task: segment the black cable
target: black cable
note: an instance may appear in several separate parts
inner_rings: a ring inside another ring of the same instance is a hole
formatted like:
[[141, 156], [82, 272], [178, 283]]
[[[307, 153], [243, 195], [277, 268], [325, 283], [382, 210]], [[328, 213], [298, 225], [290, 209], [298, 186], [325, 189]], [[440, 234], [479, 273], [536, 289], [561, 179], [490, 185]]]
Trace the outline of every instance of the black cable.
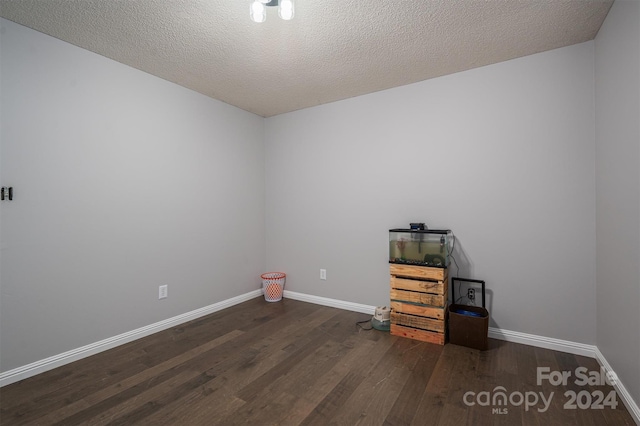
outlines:
[[457, 270], [456, 271], [456, 276], [460, 275], [459, 274], [459, 267], [455, 258], [452, 253], [453, 253], [455, 247], [456, 239], [456, 238], [452, 231], [451, 233], [453, 241], [451, 248], [448, 254], [452, 259], [453, 260]]
[[[373, 326], [371, 325], [371, 321], [370, 319], [368, 320], [360, 321], [355, 323], [356, 327], [358, 327], [363, 330], [368, 331], [373, 329]], [[369, 328], [365, 328], [360, 325], [365, 323], [369, 323], [370, 325], [370, 327]]]
[[[455, 276], [457, 277], [459, 274], [459, 267], [455, 258], [452, 254], [455, 248], [456, 238], [452, 231], [451, 233], [453, 242], [449, 251], [448, 254], [451, 258], [456, 266], [456, 272]], [[456, 305], [461, 299], [465, 298], [464, 297], [461, 292], [461, 283], [459, 280], [458, 285], [458, 291], [459, 297], [454, 302]]]
[[465, 297], [462, 295], [461, 288], [461, 280], [459, 280], [458, 283], [458, 294], [460, 295], [459, 298], [454, 301], [455, 304], [458, 304], [458, 301], [462, 300]]

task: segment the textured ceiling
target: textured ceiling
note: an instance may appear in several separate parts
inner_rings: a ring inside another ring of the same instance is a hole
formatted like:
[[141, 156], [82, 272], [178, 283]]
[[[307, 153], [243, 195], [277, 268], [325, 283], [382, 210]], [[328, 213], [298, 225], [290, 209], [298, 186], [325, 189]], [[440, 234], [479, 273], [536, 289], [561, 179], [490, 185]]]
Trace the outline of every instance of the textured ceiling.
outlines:
[[296, 14], [292, 21], [279, 20], [276, 8], [269, 8], [266, 22], [258, 25], [249, 20], [249, 0], [0, 0], [0, 16], [238, 107], [265, 117], [407, 84], [590, 40], [594, 38], [614, 0], [295, 0]]

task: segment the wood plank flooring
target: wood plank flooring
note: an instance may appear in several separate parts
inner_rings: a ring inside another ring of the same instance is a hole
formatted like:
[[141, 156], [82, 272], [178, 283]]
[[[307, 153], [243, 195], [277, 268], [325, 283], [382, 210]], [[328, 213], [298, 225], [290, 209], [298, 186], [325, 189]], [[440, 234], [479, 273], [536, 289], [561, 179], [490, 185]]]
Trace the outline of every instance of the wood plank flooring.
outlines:
[[[574, 371], [579, 367], [599, 372], [598, 363], [593, 359], [490, 339], [490, 349], [483, 352], [451, 344], [440, 346], [358, 328], [355, 322], [368, 319], [367, 315], [291, 300], [273, 303], [258, 298], [19, 382], [0, 389], [0, 425], [348, 425], [634, 425], [633, 420], [619, 399], [617, 409], [566, 409], [566, 391], [584, 392], [582, 404], [598, 390], [607, 395], [613, 388], [609, 386], [577, 386], [573, 376], [565, 386], [554, 386], [547, 381], [537, 386], [537, 366], [549, 367], [551, 371]], [[533, 398], [533, 392], [551, 400], [545, 411], [543, 401], [526, 408], [515, 392]], [[504, 405], [481, 405], [487, 396], [493, 396], [501, 390], [513, 398]]]

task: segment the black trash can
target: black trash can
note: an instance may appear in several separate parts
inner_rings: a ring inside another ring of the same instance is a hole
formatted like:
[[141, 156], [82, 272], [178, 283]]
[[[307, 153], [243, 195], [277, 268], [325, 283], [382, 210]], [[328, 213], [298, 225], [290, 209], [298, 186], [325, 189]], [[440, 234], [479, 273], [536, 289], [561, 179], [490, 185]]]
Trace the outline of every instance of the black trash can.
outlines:
[[483, 307], [452, 304], [449, 308], [449, 342], [454, 344], [481, 350], [486, 350], [488, 347], [488, 337], [489, 315], [488, 311]]

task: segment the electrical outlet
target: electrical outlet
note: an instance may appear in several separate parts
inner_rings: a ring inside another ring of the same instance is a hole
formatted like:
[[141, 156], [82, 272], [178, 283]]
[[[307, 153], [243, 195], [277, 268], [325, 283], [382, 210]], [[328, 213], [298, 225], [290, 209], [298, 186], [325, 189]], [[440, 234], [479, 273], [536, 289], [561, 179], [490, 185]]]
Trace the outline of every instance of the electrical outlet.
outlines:
[[475, 289], [471, 288], [469, 288], [467, 292], [467, 297], [468, 299], [473, 301], [475, 298]]
[[326, 269], [320, 269], [320, 278], [321, 280], [325, 280], [327, 279], [326, 276]]
[[159, 286], [159, 294], [158, 298], [160, 299], [163, 299], [168, 297], [168, 285], [163, 285]]

